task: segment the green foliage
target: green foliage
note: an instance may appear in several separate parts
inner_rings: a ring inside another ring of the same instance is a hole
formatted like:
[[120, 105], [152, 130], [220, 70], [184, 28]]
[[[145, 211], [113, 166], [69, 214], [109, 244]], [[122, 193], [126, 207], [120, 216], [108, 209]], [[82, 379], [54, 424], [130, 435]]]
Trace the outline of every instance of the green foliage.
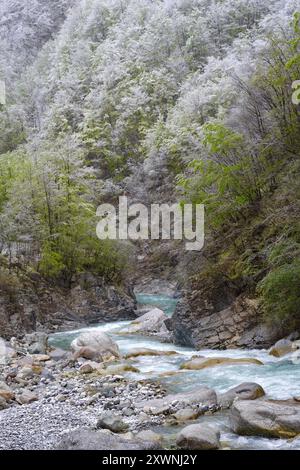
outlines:
[[285, 264], [271, 271], [261, 282], [258, 287], [258, 291], [267, 320], [292, 327], [298, 326], [300, 321], [300, 264], [299, 259], [290, 264]]
[[[55, 242], [49, 243], [45, 243], [41, 255], [41, 260], [38, 267], [39, 271], [47, 278], [57, 281], [61, 281], [65, 286], [70, 287], [72, 283], [73, 276], [79, 273], [88, 271], [102, 277], [108, 282], [120, 283], [127, 264], [127, 253], [120, 251], [116, 242], [108, 240], [99, 241], [96, 237], [89, 236], [83, 231], [80, 237], [80, 232], [77, 225], [74, 232], [74, 227], [65, 228], [62, 232], [58, 234]], [[86, 231], [86, 225], [82, 228]]]
[[178, 176], [177, 182], [187, 196], [195, 203], [205, 204], [211, 227], [217, 227], [242, 216], [242, 210], [260, 198], [263, 184], [261, 179], [257, 175], [253, 167], [255, 162], [249, 157], [243, 155], [246, 149], [242, 136], [230, 130], [220, 123], [209, 123], [203, 127], [203, 143], [210, 153], [211, 158], [207, 160], [194, 160], [189, 164], [193, 177]]
[[39, 270], [42, 274], [48, 278], [58, 278], [62, 272], [64, 270], [65, 266], [63, 262], [63, 258], [61, 254], [57, 252], [55, 252], [50, 243], [45, 243], [41, 255], [41, 259], [39, 265]]
[[284, 239], [279, 243], [275, 244], [271, 251], [269, 255], [269, 261], [272, 267], [276, 267], [281, 266], [287, 263], [292, 263], [296, 259], [300, 259], [300, 243], [292, 239], [288, 238], [289, 239]]
[[120, 282], [126, 262], [126, 253], [120, 253], [114, 242], [101, 242], [96, 236], [96, 207], [92, 199], [94, 180], [93, 170], [85, 166], [84, 154], [74, 139], [65, 138], [59, 140], [56, 144], [45, 142], [37, 148], [39, 159], [35, 160], [35, 154], [29, 155], [24, 149], [14, 153], [3, 156], [0, 165], [0, 241], [5, 244], [18, 241], [30, 231], [31, 240], [40, 252], [38, 266], [33, 259], [26, 260], [45, 277], [68, 287], [71, 286], [74, 275], [84, 271], [90, 271], [111, 281]]
[[243, 137], [220, 123], [212, 122], [205, 124], [202, 128], [204, 134], [203, 143], [209, 149], [212, 154], [219, 154], [223, 156], [230, 156], [234, 151], [239, 149], [243, 143]]
[[1, 295], [4, 295], [10, 303], [14, 303], [16, 299], [18, 291], [20, 287], [20, 283], [18, 278], [16, 274], [10, 272], [5, 266], [1, 266], [1, 259], [0, 261], [0, 291]]
[[[291, 19], [290, 9], [273, 0], [269, 2], [187, 0], [183, 2], [134, 1], [108, 2], [80, 2], [58, 22], [52, 38], [34, 59], [40, 47], [51, 35], [55, 20], [42, 8], [42, 24], [34, 20], [40, 16], [37, 6], [21, 15], [25, 28], [15, 28], [21, 43], [11, 33], [4, 42], [2, 63], [11, 82], [9, 103], [0, 115], [0, 243], [9, 246], [25, 239], [38, 250], [28, 261], [46, 277], [70, 287], [77, 273], [90, 271], [118, 283], [126, 263], [126, 252], [118, 243], [98, 240], [95, 234], [95, 210], [101, 199], [97, 191], [104, 180], [122, 183], [125, 177], [130, 176], [132, 194], [143, 189], [143, 179], [133, 182], [135, 170], [147, 158], [143, 174], [159, 181], [166, 173], [168, 181], [175, 175], [185, 202], [203, 203], [206, 207], [206, 230], [216, 244], [202, 274], [212, 289], [220, 277], [234, 282], [244, 289], [246, 279], [249, 290], [263, 277], [269, 280], [262, 284], [262, 298], [267, 312], [274, 292], [267, 286], [287, 283], [287, 272], [299, 255], [299, 237], [290, 234], [296, 231], [295, 215], [299, 194], [291, 182], [300, 175], [295, 163], [299, 158], [300, 146], [299, 108], [292, 103], [292, 82], [300, 79], [300, 13], [295, 13], [293, 32], [288, 26]], [[8, 14], [14, 31], [16, 5]], [[5, 48], [14, 54], [7, 58]]]
[[0, 137], [1, 135], [0, 144], [0, 155], [15, 150], [19, 145], [23, 144], [26, 140], [27, 134], [22, 122], [18, 119], [13, 119], [9, 117], [6, 113], [0, 109]]
[[[298, 66], [298, 70], [299, 70], [300, 64], [300, 55], [299, 51], [300, 45], [300, 12], [296, 12], [294, 15], [293, 25], [294, 29], [294, 33], [295, 33], [293, 38], [290, 42], [291, 49], [293, 53], [292, 57], [287, 61], [286, 66], [287, 70], [293, 70], [294, 66]], [[295, 79], [299, 78], [300, 77], [295, 77]]]

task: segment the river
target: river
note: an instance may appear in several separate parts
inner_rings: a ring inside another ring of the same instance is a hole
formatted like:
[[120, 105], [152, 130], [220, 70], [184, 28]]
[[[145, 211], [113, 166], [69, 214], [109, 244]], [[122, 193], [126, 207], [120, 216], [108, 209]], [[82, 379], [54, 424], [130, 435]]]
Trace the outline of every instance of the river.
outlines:
[[[136, 379], [148, 378], [158, 381], [164, 385], [168, 392], [182, 392], [194, 389], [201, 385], [209, 386], [219, 392], [224, 392], [231, 388], [244, 382], [256, 382], [264, 388], [267, 398], [284, 400], [300, 394], [300, 361], [292, 354], [283, 358], [277, 358], [270, 356], [266, 350], [231, 349], [220, 351], [206, 349], [199, 351], [193, 349], [159, 341], [155, 339], [136, 335], [121, 334], [121, 330], [131, 322], [122, 321], [103, 324], [66, 332], [57, 333], [51, 336], [50, 341], [52, 346], [69, 349], [71, 341], [84, 331], [88, 331], [96, 329], [106, 332], [118, 343], [121, 353], [125, 354], [135, 348], [148, 348], [163, 351], [177, 351], [176, 355], [155, 357], [151, 356], [140, 356], [130, 360], [131, 364], [139, 369], [140, 373], [128, 373], [127, 376]], [[232, 433], [228, 425], [228, 412], [221, 412], [213, 415], [200, 417], [198, 421], [216, 422], [222, 433], [222, 441], [228, 443], [228, 447], [232, 449], [288, 449], [299, 448], [299, 442], [282, 439], [271, 439], [256, 437], [241, 437]], [[195, 354], [210, 357], [249, 357], [259, 359], [264, 365], [247, 364], [222, 365], [197, 371], [180, 371], [180, 365]], [[161, 295], [137, 294], [137, 300], [142, 305], [151, 305], [161, 308], [169, 317], [174, 312], [176, 305], [176, 299]], [[174, 428], [161, 427], [160, 432], [167, 433], [178, 432], [179, 427]]]

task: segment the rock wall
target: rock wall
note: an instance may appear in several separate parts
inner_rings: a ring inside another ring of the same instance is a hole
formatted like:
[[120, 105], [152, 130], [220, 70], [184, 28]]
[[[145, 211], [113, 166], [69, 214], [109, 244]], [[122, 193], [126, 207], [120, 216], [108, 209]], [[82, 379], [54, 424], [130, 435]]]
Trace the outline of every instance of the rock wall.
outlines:
[[187, 292], [179, 302], [173, 317], [166, 322], [167, 326], [173, 333], [175, 342], [179, 344], [193, 347], [197, 349], [205, 348], [218, 349], [223, 349], [239, 347], [256, 348], [266, 348], [272, 345], [276, 340], [282, 336], [284, 332], [280, 331], [274, 327], [269, 326], [264, 323], [256, 301], [248, 298], [243, 295], [239, 295], [234, 298], [232, 292], [220, 289], [217, 296], [213, 300], [201, 295], [203, 291], [197, 291]]
[[77, 279], [72, 290], [65, 290], [49, 285], [36, 273], [32, 278], [26, 276], [14, 289], [13, 294], [5, 292], [0, 288], [0, 337], [8, 338], [37, 330], [44, 330], [49, 331], [67, 329], [88, 324], [102, 322], [128, 320], [136, 318], [135, 310], [136, 304], [132, 290], [127, 287], [117, 287], [108, 285], [101, 279], [87, 274]]

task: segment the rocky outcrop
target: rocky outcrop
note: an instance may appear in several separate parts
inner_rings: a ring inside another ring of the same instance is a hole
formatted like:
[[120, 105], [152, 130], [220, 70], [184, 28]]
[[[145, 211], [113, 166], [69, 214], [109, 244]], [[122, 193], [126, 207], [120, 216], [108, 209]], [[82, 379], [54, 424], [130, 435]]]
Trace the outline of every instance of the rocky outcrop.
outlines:
[[0, 284], [0, 335], [5, 338], [9, 338], [13, 336], [18, 336], [38, 330], [43, 331], [74, 329], [83, 325], [111, 321], [131, 320], [136, 318], [135, 310], [136, 302], [133, 293], [130, 288], [117, 288], [106, 283], [103, 279], [88, 273], [76, 276], [72, 289], [66, 289], [50, 285], [40, 276], [36, 273], [27, 273], [23, 272], [21, 277], [16, 275], [14, 279], [15, 285], [10, 282], [9, 288]]
[[237, 434], [244, 435], [253, 435], [278, 438], [288, 438], [297, 436], [300, 432], [300, 403], [289, 401], [268, 401], [264, 400], [254, 401], [242, 401], [238, 400], [234, 402], [231, 412], [230, 420], [232, 428]]
[[282, 334], [275, 328], [264, 325], [256, 301], [238, 295], [234, 288], [224, 283], [220, 284], [213, 287], [211, 286], [206, 290], [201, 288], [187, 292], [179, 302], [172, 318], [166, 321], [166, 325], [172, 332], [176, 343], [200, 349], [204, 348], [223, 349], [234, 347], [261, 348], [270, 347]]
[[136, 302], [133, 291], [130, 286], [117, 287], [107, 284], [103, 279], [88, 273], [84, 273], [74, 280], [74, 286], [71, 290], [67, 299], [69, 308], [73, 312], [75, 312], [80, 321], [88, 323], [109, 322], [126, 320], [130, 320], [136, 318], [135, 310], [136, 306]]
[[182, 449], [193, 450], [216, 450], [220, 448], [220, 433], [213, 428], [202, 424], [193, 424], [184, 428], [178, 435], [176, 439], [176, 443], [178, 447]]

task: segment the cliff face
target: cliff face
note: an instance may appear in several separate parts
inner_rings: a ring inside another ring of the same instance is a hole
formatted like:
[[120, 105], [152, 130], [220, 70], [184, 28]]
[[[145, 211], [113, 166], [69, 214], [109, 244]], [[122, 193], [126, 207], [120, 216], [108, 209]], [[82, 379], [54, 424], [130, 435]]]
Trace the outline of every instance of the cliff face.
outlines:
[[[242, 296], [237, 297], [230, 305], [218, 311], [215, 306], [211, 304], [207, 304], [207, 300], [202, 297], [197, 291], [188, 293], [181, 299], [173, 316], [167, 325], [172, 331], [176, 343], [197, 348], [198, 349], [208, 348], [215, 349], [223, 349], [240, 347], [244, 348], [268, 348], [278, 339], [284, 334], [280, 329], [264, 324], [255, 300], [249, 299]], [[222, 297], [222, 291], [218, 294]]]
[[[35, 330], [44, 330], [48, 331], [55, 330], [70, 329], [94, 323], [127, 320], [136, 318], [135, 312], [135, 300], [129, 288], [109, 286], [100, 278], [87, 273], [77, 278], [72, 289], [63, 289], [46, 283], [40, 276], [36, 274], [24, 274], [17, 279], [10, 276], [10, 285], [0, 285], [0, 328], [1, 336], [5, 338], [22, 335], [27, 332], [31, 332]], [[14, 279], [14, 286], [11, 280]]]

